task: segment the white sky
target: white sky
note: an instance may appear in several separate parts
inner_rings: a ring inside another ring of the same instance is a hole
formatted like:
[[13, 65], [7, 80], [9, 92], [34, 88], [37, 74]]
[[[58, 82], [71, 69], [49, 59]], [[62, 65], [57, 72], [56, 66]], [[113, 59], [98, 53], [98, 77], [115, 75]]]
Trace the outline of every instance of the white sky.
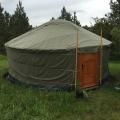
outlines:
[[[29, 18], [30, 24], [34, 25], [32, 26], [37, 26], [43, 23], [48, 21], [53, 17], [57, 18], [60, 14], [62, 7], [65, 6], [68, 12], [75, 11], [81, 10], [80, 11], [82, 12], [78, 12], [77, 15], [78, 19], [81, 23], [83, 25], [91, 25], [89, 24], [93, 23], [92, 17], [103, 17], [106, 13], [110, 12], [110, 8], [109, 6], [110, 0], [21, 0], [26, 13]], [[18, 0], [0, 0], [0, 2], [6, 11], [7, 11], [12, 14], [14, 11], [18, 2]], [[72, 13], [73, 15], [73, 12]]]

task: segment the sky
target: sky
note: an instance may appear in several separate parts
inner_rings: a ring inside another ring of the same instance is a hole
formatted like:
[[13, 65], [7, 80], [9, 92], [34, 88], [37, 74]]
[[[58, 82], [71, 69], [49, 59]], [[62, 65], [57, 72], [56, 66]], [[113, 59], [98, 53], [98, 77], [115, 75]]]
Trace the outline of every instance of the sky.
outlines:
[[[62, 7], [65, 6], [68, 12], [69, 12], [71, 13], [72, 15], [75, 10], [77, 13], [77, 15], [78, 19], [82, 25], [89, 25], [94, 24], [92, 17], [103, 17], [106, 13], [110, 12], [110, 8], [109, 4], [110, 0], [21, 0], [22, 2], [22, 4], [29, 19], [30, 24], [34, 26], [38, 26], [50, 20], [52, 17], [57, 18], [60, 14]], [[19, 0], [0, 0], [0, 2], [5, 10], [9, 12], [11, 14], [13, 14], [16, 8], [16, 6]]]

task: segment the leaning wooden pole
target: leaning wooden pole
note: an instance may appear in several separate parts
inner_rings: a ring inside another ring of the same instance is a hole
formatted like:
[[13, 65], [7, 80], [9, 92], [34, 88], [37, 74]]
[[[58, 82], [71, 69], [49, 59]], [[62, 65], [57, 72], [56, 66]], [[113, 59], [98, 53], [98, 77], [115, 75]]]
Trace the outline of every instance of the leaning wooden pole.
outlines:
[[77, 29], [77, 33], [76, 46], [76, 60], [75, 73], [75, 94], [77, 94], [77, 74], [78, 62], [78, 47], [79, 35], [78, 31]]
[[102, 70], [103, 58], [103, 36], [102, 29], [101, 27], [101, 31], [100, 44], [100, 86], [102, 82]]

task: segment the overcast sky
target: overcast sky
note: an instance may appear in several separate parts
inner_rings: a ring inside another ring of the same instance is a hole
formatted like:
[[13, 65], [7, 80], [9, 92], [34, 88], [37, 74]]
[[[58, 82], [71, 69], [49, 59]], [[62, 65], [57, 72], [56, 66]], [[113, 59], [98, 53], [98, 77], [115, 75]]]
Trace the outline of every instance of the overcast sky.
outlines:
[[[106, 13], [110, 12], [110, 8], [109, 5], [110, 0], [21, 0], [26, 12], [28, 17], [29, 17], [30, 24], [34, 25], [32, 26], [37, 26], [45, 22], [50, 20], [53, 17], [57, 18], [60, 14], [60, 12], [63, 6], [65, 6], [67, 10], [71, 12], [73, 14], [72, 10], [73, 11], [78, 11], [77, 14], [78, 19], [81, 23], [83, 25], [90, 25], [90, 23], [93, 23], [92, 18], [93, 17], [103, 17], [105, 13]], [[0, 0], [1, 3], [5, 10], [12, 14], [14, 11], [18, 2], [18, 0]]]

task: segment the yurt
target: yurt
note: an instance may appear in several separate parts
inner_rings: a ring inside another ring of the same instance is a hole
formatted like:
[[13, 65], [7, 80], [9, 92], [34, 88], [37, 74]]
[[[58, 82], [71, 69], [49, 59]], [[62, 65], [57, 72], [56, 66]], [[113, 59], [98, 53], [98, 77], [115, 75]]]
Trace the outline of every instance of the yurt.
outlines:
[[[36, 85], [40, 86], [44, 88], [54, 89], [52, 88], [61, 89], [73, 88], [75, 84], [75, 79], [80, 82], [76, 85], [83, 89], [95, 87], [100, 85], [100, 76], [102, 79], [101, 83], [108, 77], [109, 73], [108, 63], [109, 53], [109, 49], [111, 42], [89, 31], [70, 22], [65, 20], [53, 20], [46, 23], [26, 33], [11, 40], [5, 44], [8, 59], [9, 67], [9, 78], [27, 84]], [[101, 38], [102, 40], [102, 54], [101, 53]], [[76, 49], [77, 51], [77, 58], [76, 55]], [[103, 59], [100, 58], [101, 54]], [[77, 49], [75, 48], [77, 44]], [[77, 70], [76, 68], [77, 65]]]

